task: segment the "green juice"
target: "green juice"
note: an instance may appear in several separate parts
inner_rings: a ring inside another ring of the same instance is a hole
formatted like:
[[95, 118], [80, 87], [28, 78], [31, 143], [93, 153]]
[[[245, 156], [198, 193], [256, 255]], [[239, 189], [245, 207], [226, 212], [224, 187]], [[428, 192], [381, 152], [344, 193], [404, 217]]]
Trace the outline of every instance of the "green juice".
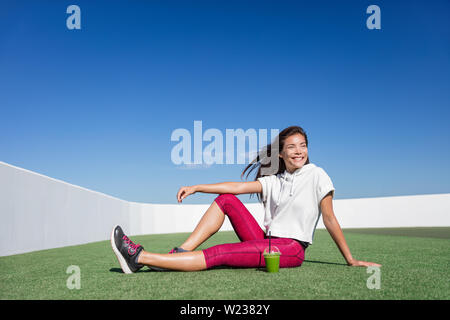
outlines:
[[275, 273], [279, 271], [280, 255], [280, 253], [269, 253], [271, 254], [266, 253], [265, 255], [264, 253], [265, 264], [266, 262], [266, 268], [267, 272], [271, 273]]

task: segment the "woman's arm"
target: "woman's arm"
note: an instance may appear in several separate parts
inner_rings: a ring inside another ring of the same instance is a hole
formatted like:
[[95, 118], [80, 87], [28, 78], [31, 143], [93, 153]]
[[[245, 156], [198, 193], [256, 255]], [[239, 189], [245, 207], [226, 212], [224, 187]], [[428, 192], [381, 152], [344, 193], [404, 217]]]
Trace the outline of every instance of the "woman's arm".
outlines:
[[376, 266], [380, 267], [381, 265], [371, 262], [360, 261], [353, 258], [351, 254], [350, 250], [347, 244], [341, 228], [334, 214], [332, 203], [332, 197], [331, 192], [322, 199], [320, 204], [323, 217], [323, 221], [326, 228], [335, 242], [344, 258], [349, 266], [361, 266], [365, 267], [372, 266]]
[[177, 194], [177, 198], [178, 202], [180, 202], [189, 195], [198, 192], [206, 193], [223, 194], [227, 193], [234, 194], [259, 193], [262, 191], [262, 184], [258, 181], [244, 182], [227, 182], [212, 184], [200, 184], [198, 185], [181, 187]]

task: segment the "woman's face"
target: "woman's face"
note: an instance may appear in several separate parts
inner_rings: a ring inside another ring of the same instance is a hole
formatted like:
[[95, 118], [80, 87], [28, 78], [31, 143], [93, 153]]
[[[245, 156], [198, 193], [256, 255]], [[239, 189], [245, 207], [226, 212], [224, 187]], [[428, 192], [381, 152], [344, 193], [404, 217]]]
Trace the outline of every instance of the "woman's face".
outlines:
[[306, 145], [306, 141], [303, 135], [299, 134], [295, 134], [286, 138], [283, 148], [279, 155], [284, 161], [286, 166], [286, 170], [291, 173], [297, 169], [302, 168], [308, 158], [308, 150]]

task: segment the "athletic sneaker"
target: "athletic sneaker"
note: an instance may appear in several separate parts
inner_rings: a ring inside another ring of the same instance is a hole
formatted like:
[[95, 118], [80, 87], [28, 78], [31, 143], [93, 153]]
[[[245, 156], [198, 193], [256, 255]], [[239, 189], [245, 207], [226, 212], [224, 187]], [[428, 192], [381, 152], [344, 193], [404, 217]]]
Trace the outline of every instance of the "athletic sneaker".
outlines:
[[112, 248], [115, 254], [124, 273], [128, 274], [133, 273], [137, 271], [143, 267], [143, 265], [138, 263], [138, 257], [141, 252], [144, 248], [139, 244], [134, 244], [124, 233], [120, 226], [116, 225], [113, 229], [111, 235], [111, 242]]
[[[188, 250], [186, 250], [182, 248], [178, 247], [174, 247], [169, 253], [170, 254], [174, 253], [187, 252], [191, 252]], [[150, 269], [156, 271], [166, 271], [169, 269], [162, 268], [151, 266], [149, 266]]]

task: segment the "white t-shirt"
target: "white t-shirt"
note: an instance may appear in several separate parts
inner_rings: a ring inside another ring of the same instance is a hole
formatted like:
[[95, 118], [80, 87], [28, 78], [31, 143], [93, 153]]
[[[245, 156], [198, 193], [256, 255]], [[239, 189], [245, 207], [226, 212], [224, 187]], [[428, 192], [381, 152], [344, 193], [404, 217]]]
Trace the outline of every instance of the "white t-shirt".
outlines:
[[266, 234], [270, 231], [272, 236], [291, 238], [312, 244], [315, 230], [321, 214], [320, 203], [324, 196], [331, 191], [334, 197], [334, 187], [330, 178], [324, 170], [311, 163], [309, 163], [298, 169], [291, 174], [287, 171], [279, 174], [261, 177], [257, 179], [262, 185], [262, 200], [264, 205], [265, 211], [264, 225], [266, 229]]

